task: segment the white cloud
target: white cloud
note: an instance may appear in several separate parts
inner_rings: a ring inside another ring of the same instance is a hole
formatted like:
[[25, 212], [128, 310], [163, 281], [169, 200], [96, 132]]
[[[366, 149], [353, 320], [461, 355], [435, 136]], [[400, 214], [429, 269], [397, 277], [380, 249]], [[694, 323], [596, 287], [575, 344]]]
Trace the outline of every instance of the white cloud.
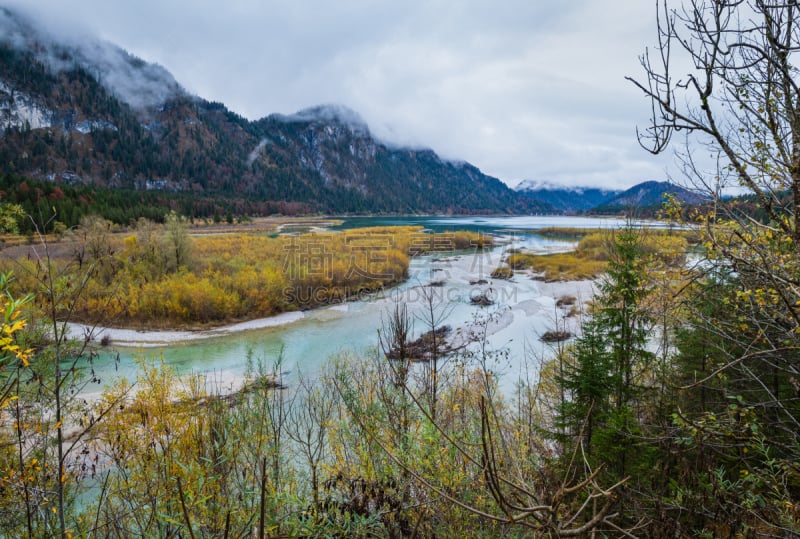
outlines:
[[646, 121], [647, 103], [623, 77], [638, 74], [637, 57], [655, 37], [653, 4], [639, 0], [579, 0], [557, 3], [510, 0], [498, 3], [478, 0], [385, 2], [365, 0], [298, 0], [291, 2], [244, 0], [141, 0], [135, 3], [118, 0], [12, 0], [10, 4], [48, 19], [50, 27], [78, 33], [88, 30], [120, 45], [136, 55], [165, 66], [188, 91], [222, 103], [252, 119], [276, 112], [288, 114], [320, 103], [342, 103], [361, 113], [374, 132], [389, 141], [430, 147], [446, 157], [468, 161], [513, 185], [523, 178], [623, 188], [646, 179], [663, 178], [666, 159], [654, 159], [637, 147], [635, 125]]

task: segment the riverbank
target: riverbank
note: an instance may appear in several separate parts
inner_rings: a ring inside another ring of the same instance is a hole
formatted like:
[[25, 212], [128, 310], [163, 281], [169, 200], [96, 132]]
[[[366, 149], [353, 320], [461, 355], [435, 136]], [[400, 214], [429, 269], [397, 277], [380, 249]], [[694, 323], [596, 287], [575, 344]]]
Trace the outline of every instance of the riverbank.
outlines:
[[[512, 235], [495, 236], [496, 248], [484, 250], [434, 254], [413, 258], [409, 273], [403, 281], [394, 285], [303, 310], [295, 310], [247, 320], [235, 320], [228, 323], [208, 325], [188, 324], [183, 327], [165, 328], [130, 325], [114, 327], [77, 323], [68, 324], [70, 337], [87, 339], [106, 345], [131, 349], [163, 348], [178, 343], [190, 343], [215, 339], [245, 332], [292, 326], [302, 322], [319, 323], [349, 316], [369, 303], [376, 307], [377, 322], [391, 303], [404, 302], [413, 310], [429, 292], [440, 306], [451, 303], [476, 314], [504, 308], [509, 312], [491, 324], [496, 333], [516, 320], [517, 324], [529, 317], [554, 319], [546, 326], [563, 325], [564, 320], [583, 310], [582, 305], [594, 295], [594, 279], [579, 279], [544, 281], [533, 269], [513, 271], [510, 279], [493, 279], [490, 274], [506, 262], [509, 253], [517, 252], [520, 246], [541, 254], [569, 252], [576, 245], [571, 242], [540, 242], [531, 236], [520, 237]], [[487, 293], [492, 299], [488, 309], [476, 309], [475, 296]], [[469, 326], [472, 315], [466, 313], [462, 326]], [[575, 298], [565, 302], [563, 298]]]
[[[484, 337], [484, 350], [496, 350], [497, 361], [490, 367], [511, 391], [515, 382], [525, 371], [527, 362], [551, 356], [554, 345], [542, 339], [549, 332], [566, 328], [573, 334], [578, 333], [581, 307], [593, 297], [595, 283], [590, 280], [543, 282], [530, 270], [517, 270], [509, 280], [492, 278], [491, 274], [514, 248], [533, 252], [562, 252], [574, 246], [573, 242], [561, 242], [529, 235], [498, 236], [495, 248], [412, 257], [408, 277], [400, 284], [357, 296], [354, 300], [245, 321], [239, 320], [211, 328], [156, 328], [104, 327], [74, 324], [70, 328], [71, 334], [81, 340], [88, 334], [94, 342], [108, 344], [100, 347], [92, 369], [103, 384], [85, 390], [85, 394], [98, 393], [119, 377], [133, 382], [140, 375], [142, 362], [162, 360], [173, 368], [180, 377], [203, 373], [211, 385], [229, 391], [235, 389], [254, 365], [263, 365], [268, 369], [279, 368], [290, 386], [301, 376], [320, 372], [332, 357], [365, 357], [376, 352], [384, 322], [397, 303], [406, 305], [412, 321], [412, 339], [430, 330], [431, 298], [437, 326], [448, 325], [453, 328], [453, 336], [472, 334], [468, 342]], [[491, 305], [477, 305], [472, 298], [485, 293], [494, 300]], [[563, 301], [565, 296], [574, 297], [575, 301]]]
[[305, 316], [303, 312], [294, 311], [219, 327], [195, 331], [187, 330], [175, 330], [167, 331], [104, 327], [75, 323], [67, 324], [69, 338], [84, 338], [88, 336], [91, 340], [106, 344], [112, 344], [116, 346], [140, 348], [156, 348], [179, 342], [186, 342], [213, 338], [244, 331], [274, 327], [286, 325], [302, 320]]
[[[295, 311], [202, 330], [154, 330], [93, 326], [77, 323], [71, 323], [67, 325], [69, 337], [79, 339], [89, 339], [96, 342], [126, 348], [162, 348], [171, 344], [182, 343], [212, 339], [248, 331], [287, 326], [308, 318], [307, 312]], [[513, 309], [519, 310], [529, 316], [549, 310], [556, 314], [559, 308], [559, 300], [570, 297], [575, 299], [576, 308], [586, 304], [594, 295], [596, 280], [580, 280], [547, 282], [537, 281], [540, 294], [539, 300], [527, 299], [513, 305]], [[319, 307], [311, 311], [315, 319], [326, 319], [325, 311], [333, 311], [326, 317], [333, 317], [336, 313], [347, 312], [348, 303]], [[513, 316], [506, 314], [501, 322], [493, 324], [491, 333], [495, 333], [511, 324]], [[517, 279], [531, 278], [523, 273], [517, 273]], [[562, 317], [567, 318], [566, 313], [561, 313]], [[504, 286], [498, 283], [494, 286]], [[570, 307], [574, 304], [569, 302]]]
[[[135, 233], [122, 237], [110, 235], [105, 224], [96, 223], [76, 232], [84, 235], [84, 242], [59, 244], [57, 249], [47, 249], [47, 261], [41, 260], [34, 251], [7, 250], [0, 254], [0, 272], [15, 272], [12, 293], [20, 296], [43, 287], [39, 280], [43, 263], [66, 282], [81, 282], [82, 286], [69, 289], [61, 304], [52, 308], [81, 323], [109, 325], [108, 321], [131, 328], [149, 330], [210, 330], [214, 327], [334, 304], [401, 284], [407, 278], [410, 258], [434, 252], [481, 251], [491, 247], [494, 238], [482, 234], [458, 231], [430, 235], [420, 226], [373, 227], [319, 234], [309, 222], [296, 222], [290, 232], [283, 223], [283, 235], [268, 235], [246, 231], [228, 234], [217, 231], [190, 237], [185, 223], [172, 220], [165, 226], [141, 222]], [[41, 294], [42, 302], [50, 296]]]

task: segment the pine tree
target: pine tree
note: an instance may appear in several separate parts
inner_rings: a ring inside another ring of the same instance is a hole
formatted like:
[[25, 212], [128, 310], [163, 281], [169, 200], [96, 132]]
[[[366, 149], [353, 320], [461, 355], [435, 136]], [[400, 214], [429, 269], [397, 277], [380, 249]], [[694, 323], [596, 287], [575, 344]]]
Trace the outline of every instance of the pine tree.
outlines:
[[582, 435], [586, 454], [592, 454], [598, 462], [606, 464], [621, 478], [628, 472], [632, 461], [640, 461], [642, 456], [635, 446], [635, 439], [639, 434], [639, 415], [637, 411], [647, 385], [646, 377], [654, 355], [646, 348], [651, 331], [651, 321], [644, 304], [648, 294], [647, 275], [647, 259], [642, 248], [642, 233], [629, 223], [624, 229], [614, 232], [608, 247], [609, 261], [606, 277], [600, 285], [600, 292], [595, 298], [595, 308], [593, 316], [583, 324], [582, 335], [568, 351], [567, 368], [560, 379], [566, 398], [560, 409], [559, 421], [570, 436]]
[[625, 228], [615, 232], [610, 247], [610, 256], [606, 277], [600, 286], [601, 295], [596, 301], [599, 307], [598, 324], [608, 339], [610, 355], [614, 364], [615, 406], [619, 409], [632, 403], [638, 392], [641, 374], [653, 360], [653, 353], [646, 349], [652, 323], [649, 315], [642, 305], [649, 292], [647, 281], [647, 260], [643, 252], [641, 241], [642, 231], [636, 230], [630, 222]]
[[583, 324], [582, 335], [578, 338], [569, 352], [570, 357], [564, 369], [564, 375], [557, 379], [565, 391], [565, 401], [561, 404], [558, 422], [568, 436], [573, 437], [583, 434], [587, 454], [591, 454], [592, 437], [597, 427], [603, 424], [604, 418], [610, 408], [610, 399], [613, 391], [612, 368], [611, 357], [608, 352], [608, 340], [595, 319], [590, 319]]

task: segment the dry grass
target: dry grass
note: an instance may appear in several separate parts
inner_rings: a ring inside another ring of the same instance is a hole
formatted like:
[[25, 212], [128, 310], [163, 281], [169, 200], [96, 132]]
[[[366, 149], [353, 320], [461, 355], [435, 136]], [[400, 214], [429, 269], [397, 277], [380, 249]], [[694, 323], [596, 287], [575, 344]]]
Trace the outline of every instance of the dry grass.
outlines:
[[501, 266], [492, 271], [491, 276], [492, 278], [499, 279], [507, 280], [512, 278], [514, 274], [512, 267], [506, 266]]
[[[554, 234], [556, 230], [575, 234], [584, 233], [573, 252], [542, 255], [517, 252], [510, 254], [506, 260], [509, 267], [518, 270], [530, 269], [535, 273], [536, 277], [549, 282], [597, 278], [606, 271], [613, 231], [592, 231], [581, 229], [554, 229], [549, 233]], [[693, 232], [686, 232], [659, 230], [648, 230], [643, 234], [642, 249], [644, 254], [659, 260], [667, 266], [676, 267], [684, 263], [688, 243], [691, 241]]]
[[558, 239], [573, 239], [578, 240], [592, 233], [598, 233], [602, 230], [598, 228], [563, 227], [545, 227], [531, 231], [539, 236]]

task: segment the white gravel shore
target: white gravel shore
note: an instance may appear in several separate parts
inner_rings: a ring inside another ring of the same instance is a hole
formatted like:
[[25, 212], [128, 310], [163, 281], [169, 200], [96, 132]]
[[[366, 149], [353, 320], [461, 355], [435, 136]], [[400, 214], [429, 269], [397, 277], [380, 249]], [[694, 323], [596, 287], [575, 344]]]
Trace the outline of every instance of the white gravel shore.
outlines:
[[[203, 330], [160, 331], [102, 327], [73, 323], [68, 325], [70, 336], [76, 338], [85, 338], [88, 334], [91, 339], [99, 342], [105, 338], [117, 346], [137, 348], [155, 348], [174, 343], [202, 340], [250, 330], [289, 325], [307, 317], [303, 312], [295, 311], [259, 319]], [[588, 279], [577, 281], [537, 282], [542, 297], [536, 300], [524, 301], [514, 307], [523, 310], [528, 316], [537, 311], [546, 310], [554, 311], [556, 301], [563, 296], [574, 296], [581, 305], [590, 300], [595, 292], [596, 282]], [[492, 334], [511, 323], [507, 317], [497, 321]], [[332, 309], [346, 310], [346, 305], [328, 307]], [[552, 299], [552, 309], [549, 304]], [[525, 278], [518, 274], [518, 278]]]
[[116, 346], [143, 348], [154, 347], [162, 347], [168, 344], [206, 339], [243, 331], [287, 325], [306, 318], [303, 312], [295, 311], [272, 316], [205, 330], [191, 331], [156, 331], [100, 327], [74, 323], [68, 325], [68, 330], [71, 337], [84, 338], [88, 335], [95, 341], [100, 341], [106, 338]]

